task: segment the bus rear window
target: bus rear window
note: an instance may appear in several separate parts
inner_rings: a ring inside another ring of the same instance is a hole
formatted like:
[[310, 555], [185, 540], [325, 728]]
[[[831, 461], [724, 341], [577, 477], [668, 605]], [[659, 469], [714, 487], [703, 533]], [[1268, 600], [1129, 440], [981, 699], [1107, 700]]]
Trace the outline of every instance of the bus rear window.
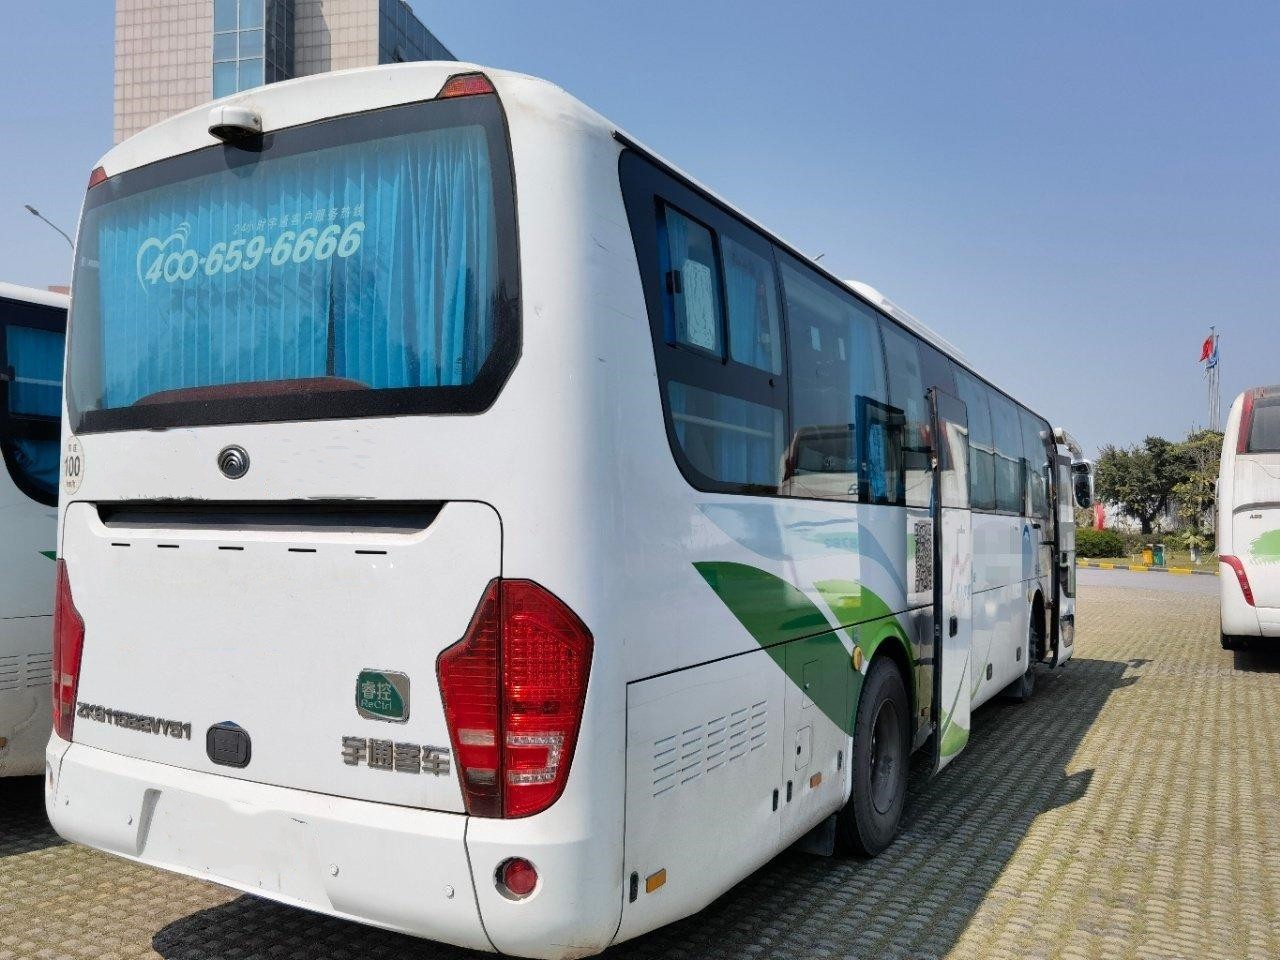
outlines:
[[1245, 451], [1249, 453], [1280, 453], [1280, 396], [1255, 400], [1249, 427], [1249, 433]]
[[505, 127], [496, 96], [476, 96], [390, 108], [280, 131], [247, 145], [211, 147], [117, 176], [90, 190], [77, 249], [68, 398], [73, 428], [82, 432], [239, 422], [430, 413], [477, 413], [495, 399], [519, 352], [514, 200]]

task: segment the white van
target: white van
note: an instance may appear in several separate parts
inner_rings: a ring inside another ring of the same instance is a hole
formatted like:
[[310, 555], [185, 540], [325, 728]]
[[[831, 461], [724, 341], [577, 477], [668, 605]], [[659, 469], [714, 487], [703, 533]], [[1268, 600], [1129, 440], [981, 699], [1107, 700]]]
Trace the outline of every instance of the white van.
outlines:
[[1280, 638], [1280, 385], [1249, 389], [1236, 398], [1230, 410], [1224, 436], [1217, 490], [1217, 542], [1223, 569], [1221, 580], [1221, 625], [1222, 647], [1237, 648], [1251, 638]]

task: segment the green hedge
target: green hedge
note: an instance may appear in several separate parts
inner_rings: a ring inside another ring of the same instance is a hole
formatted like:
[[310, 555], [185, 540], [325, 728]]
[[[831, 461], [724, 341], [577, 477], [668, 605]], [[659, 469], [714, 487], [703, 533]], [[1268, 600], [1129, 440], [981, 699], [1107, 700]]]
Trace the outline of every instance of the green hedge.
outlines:
[[1125, 539], [1118, 532], [1108, 530], [1076, 529], [1076, 547], [1078, 556], [1084, 558], [1119, 558], [1127, 555]]

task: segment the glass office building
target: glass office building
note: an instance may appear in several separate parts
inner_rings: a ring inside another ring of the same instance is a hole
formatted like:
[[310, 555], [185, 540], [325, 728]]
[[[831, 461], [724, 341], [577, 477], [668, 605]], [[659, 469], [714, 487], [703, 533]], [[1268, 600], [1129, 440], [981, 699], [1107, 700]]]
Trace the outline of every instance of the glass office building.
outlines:
[[213, 0], [212, 81], [212, 97], [217, 98], [249, 88], [294, 77], [294, 0]]
[[[215, 98], [268, 83], [335, 70], [406, 61], [456, 59], [402, 0], [116, 0], [115, 47], [115, 141], [120, 141], [161, 120]], [[420, 10], [429, 0], [416, 0]]]

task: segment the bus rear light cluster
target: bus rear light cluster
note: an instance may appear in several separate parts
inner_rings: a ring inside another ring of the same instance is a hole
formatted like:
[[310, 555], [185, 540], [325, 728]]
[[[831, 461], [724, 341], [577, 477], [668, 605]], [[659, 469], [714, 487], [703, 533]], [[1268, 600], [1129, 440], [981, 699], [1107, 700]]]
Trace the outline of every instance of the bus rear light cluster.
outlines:
[[437, 97], [439, 99], [491, 94], [496, 92], [491, 82], [483, 73], [466, 73], [453, 75], [446, 81]]
[[78, 684], [85, 632], [84, 621], [75, 607], [64, 560], [58, 559], [56, 566], [56, 580], [53, 631], [52, 709], [54, 730], [58, 737], [68, 742], [72, 740]]
[[515, 818], [532, 815], [546, 809], [559, 797], [567, 780], [584, 707], [593, 643], [590, 633], [574, 613], [549, 591], [532, 581], [495, 579], [488, 585], [464, 638], [440, 654], [438, 670], [444, 709], [468, 812], [475, 816]]
[[1249, 581], [1243, 564], [1238, 557], [1227, 555], [1220, 555], [1220, 562], [1229, 566], [1235, 574], [1246, 602], [1251, 606], [1256, 606]]

